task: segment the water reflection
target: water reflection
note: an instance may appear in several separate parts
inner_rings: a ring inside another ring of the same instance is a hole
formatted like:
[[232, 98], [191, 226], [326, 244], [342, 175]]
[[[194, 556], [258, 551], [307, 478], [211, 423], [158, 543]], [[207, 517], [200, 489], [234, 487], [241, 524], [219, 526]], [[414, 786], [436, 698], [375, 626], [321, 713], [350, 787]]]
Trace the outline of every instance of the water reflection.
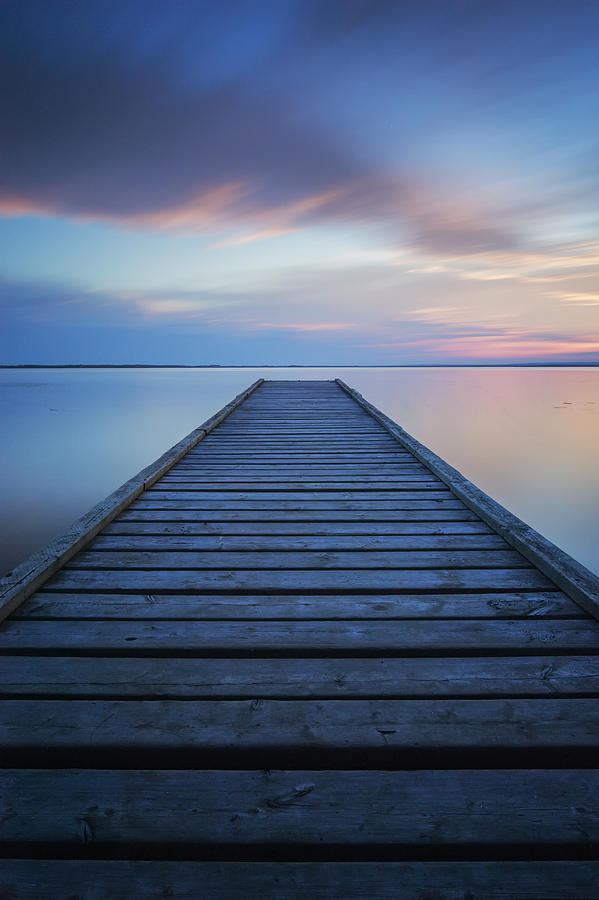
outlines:
[[0, 373], [0, 413], [3, 425], [2, 462], [0, 473], [2, 543], [0, 549], [0, 571], [5, 572], [45, 542], [63, 531], [72, 521], [219, 408], [260, 375], [269, 378], [334, 378], [337, 374], [494, 497], [592, 569], [599, 573], [599, 368], [514, 369], [439, 368], [423, 369], [291, 369], [147, 370], [5, 370]]

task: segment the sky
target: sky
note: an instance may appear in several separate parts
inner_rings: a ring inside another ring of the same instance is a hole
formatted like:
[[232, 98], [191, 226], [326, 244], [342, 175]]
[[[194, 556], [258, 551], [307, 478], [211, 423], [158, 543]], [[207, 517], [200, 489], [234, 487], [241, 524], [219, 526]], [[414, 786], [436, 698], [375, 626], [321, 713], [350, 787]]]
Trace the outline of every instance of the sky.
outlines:
[[142, 0], [0, 0], [0, 364], [108, 364], [369, 365], [492, 363], [599, 363], [599, 3], [594, 0], [417, 0], [250, 0]]

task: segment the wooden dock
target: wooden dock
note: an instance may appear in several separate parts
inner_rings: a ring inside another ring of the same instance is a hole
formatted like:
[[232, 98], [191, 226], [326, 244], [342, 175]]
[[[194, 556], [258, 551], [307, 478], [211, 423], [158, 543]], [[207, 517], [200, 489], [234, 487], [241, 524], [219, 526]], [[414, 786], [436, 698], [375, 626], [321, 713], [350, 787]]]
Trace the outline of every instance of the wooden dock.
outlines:
[[67, 535], [24, 563], [2, 585], [0, 605], [8, 617], [0, 630], [2, 780], [0, 897], [11, 898], [281, 898], [586, 898], [599, 897], [599, 580], [497, 504], [340, 381], [258, 382], [83, 519]]

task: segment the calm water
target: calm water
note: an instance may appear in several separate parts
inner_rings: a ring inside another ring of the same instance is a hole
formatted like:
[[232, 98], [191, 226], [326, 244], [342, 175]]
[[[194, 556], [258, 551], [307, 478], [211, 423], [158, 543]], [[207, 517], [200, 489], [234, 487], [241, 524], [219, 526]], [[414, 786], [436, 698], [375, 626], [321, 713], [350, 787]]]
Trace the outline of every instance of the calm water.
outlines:
[[70, 523], [258, 378], [342, 378], [491, 495], [590, 568], [599, 573], [599, 368], [511, 369], [319, 369], [308, 369], [132, 370], [38, 370], [0, 371], [0, 412], [3, 429], [0, 472], [1, 520], [0, 572], [5, 573], [34, 550], [66, 529]]

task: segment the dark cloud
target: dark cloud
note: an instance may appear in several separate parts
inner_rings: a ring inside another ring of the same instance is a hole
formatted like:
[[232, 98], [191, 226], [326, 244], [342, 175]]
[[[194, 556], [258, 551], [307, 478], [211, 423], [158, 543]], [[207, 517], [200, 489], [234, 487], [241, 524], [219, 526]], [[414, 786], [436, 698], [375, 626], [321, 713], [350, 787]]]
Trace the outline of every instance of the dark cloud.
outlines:
[[[126, 219], [172, 210], [224, 185], [240, 185], [227, 213], [233, 218], [254, 215], [273, 207], [297, 204], [310, 196], [333, 193], [336, 197], [303, 213], [303, 219], [347, 217], [360, 220], [399, 215], [403, 186], [375, 169], [321, 125], [311, 127], [301, 113], [301, 97], [278, 92], [277, 76], [285, 71], [285, 53], [296, 62], [308, 59], [307, 42], [325, 44], [387, 16], [395, 4], [366, 2], [283, 4], [287, 15], [281, 16], [275, 3], [253, 6], [253, 27], [242, 4], [176, 4], [168, 7], [157, 4], [38, 3], [26, 2], [4, 4], [0, 51], [0, 117], [2, 121], [0, 199], [8, 210], [17, 204], [65, 215]], [[319, 92], [319, 84], [306, 83], [307, 93]], [[278, 34], [267, 39], [266, 21]]]
[[[476, 3], [457, 0], [449, 15], [446, 3], [430, 4], [423, 16], [421, 3], [359, 0], [257, 0], [250, 4], [228, 0], [217, 3], [90, 0], [22, 0], [0, 4], [0, 211], [36, 210], [54, 214], [160, 226], [177, 224], [176, 210], [197, 203], [200, 212], [182, 220], [192, 226], [255, 221], [260, 226], [309, 224], [314, 221], [386, 222], [429, 250], [449, 253], [512, 248], [518, 243], [517, 226], [486, 214], [471, 214], [466, 222], [449, 214], [446, 203], [437, 206], [416, 196], [427, 175], [413, 172], [402, 157], [400, 141], [392, 176], [369, 157], [368, 137], [353, 143], [336, 131], [333, 117], [309, 115], [310, 101], [318, 98], [338, 58], [347, 74], [348, 93], [357, 81], [355, 69], [371, 66], [380, 46], [392, 69], [401, 56], [412, 61], [416, 42], [431, 60], [431, 48], [459, 47], [461, 60], [484, 57], [476, 35], [490, 35], [499, 6], [488, 4], [484, 16]], [[515, 5], [503, 4], [505, 33]], [[207, 201], [201, 196], [225, 189], [224, 193]], [[356, 105], [357, 120], [367, 111]]]
[[4, 54], [0, 63], [0, 81], [14, 88], [3, 92], [0, 107], [3, 130], [0, 187], [2, 194], [68, 214], [93, 214], [120, 217], [168, 209], [189, 201], [195, 195], [233, 181], [248, 183], [252, 193], [244, 202], [248, 209], [290, 202], [360, 177], [360, 168], [327, 137], [294, 124], [283, 103], [273, 98], [258, 103], [240, 83], [210, 89], [180, 86], [165, 66], [155, 62], [132, 64], [120, 57], [103, 54], [76, 61], [66, 58], [52, 62], [15, 53]]
[[[230, 44], [231, 36], [211, 32], [215, 9], [199, 21], [196, 12], [206, 4], [175, 4], [170, 18], [159, 5], [126, 3], [120, 11], [110, 4], [26, 3], [5, 5], [0, 50], [0, 117], [2, 122], [0, 192], [6, 206], [17, 202], [63, 214], [121, 218], [159, 212], [184, 204], [200, 194], [233, 182], [243, 184], [232, 213], [243, 215], [349, 185], [370, 173], [325, 130], [308, 127], [288, 100], [277, 94], [274, 72], [264, 75], [264, 60], [270, 56], [260, 29], [259, 8], [254, 40], [237, 32], [238, 54]], [[239, 18], [237, 28], [243, 25], [242, 7], [225, 2], [220, 15]], [[222, 59], [217, 59], [210, 38], [222, 38]]]

